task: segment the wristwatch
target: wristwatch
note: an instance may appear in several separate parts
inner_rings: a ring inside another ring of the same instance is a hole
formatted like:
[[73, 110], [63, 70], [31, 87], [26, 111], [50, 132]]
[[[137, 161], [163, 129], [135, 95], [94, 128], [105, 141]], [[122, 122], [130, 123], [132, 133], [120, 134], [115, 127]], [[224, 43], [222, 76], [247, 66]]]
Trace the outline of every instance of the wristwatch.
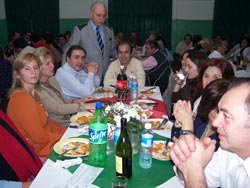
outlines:
[[180, 135], [193, 134], [193, 131], [189, 130], [180, 130]]

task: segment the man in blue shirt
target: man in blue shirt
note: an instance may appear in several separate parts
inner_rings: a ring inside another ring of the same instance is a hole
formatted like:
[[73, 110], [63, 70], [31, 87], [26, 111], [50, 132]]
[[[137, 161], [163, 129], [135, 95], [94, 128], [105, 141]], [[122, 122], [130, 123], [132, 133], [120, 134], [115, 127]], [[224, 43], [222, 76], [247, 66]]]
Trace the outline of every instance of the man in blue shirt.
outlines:
[[86, 51], [79, 45], [74, 45], [69, 48], [69, 49], [66, 54], [66, 58], [67, 62], [60, 68], [56, 72], [55, 76], [59, 83], [62, 89], [63, 93], [66, 98], [81, 98], [92, 95], [96, 88], [97, 87], [98, 87], [100, 83], [100, 79], [98, 75], [97, 74], [98, 68], [98, 64], [94, 62], [89, 63], [85, 66], [86, 70], [87, 71], [83, 70], [85, 63]]

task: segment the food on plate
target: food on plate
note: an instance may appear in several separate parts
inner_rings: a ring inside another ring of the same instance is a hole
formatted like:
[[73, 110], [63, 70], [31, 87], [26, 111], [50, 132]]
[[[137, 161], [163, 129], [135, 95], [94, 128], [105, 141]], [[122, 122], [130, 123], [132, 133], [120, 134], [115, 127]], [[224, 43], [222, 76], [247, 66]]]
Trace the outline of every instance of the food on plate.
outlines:
[[142, 116], [142, 114], [144, 114], [148, 117], [149, 117], [153, 114], [149, 111], [143, 110], [139, 110], [137, 111], [140, 116]]
[[142, 94], [153, 94], [155, 92], [152, 90], [148, 90], [150, 89], [141, 91]]
[[104, 92], [108, 93], [112, 92], [112, 93], [114, 92], [110, 89], [99, 88], [95, 90], [95, 93], [104, 93]]
[[92, 115], [82, 115], [84, 116], [80, 116], [76, 119], [76, 123], [79, 124], [89, 124], [92, 117]]
[[[89, 147], [88, 143], [87, 143], [76, 141], [72, 142], [70, 142], [64, 145], [63, 146], [61, 150], [62, 150], [62, 153], [66, 151], [66, 150], [70, 150], [67, 153], [67, 155], [73, 155], [71, 156], [80, 155], [87, 155], [89, 152]], [[77, 148], [76, 149], [72, 149], [75, 148], [75, 147], [77, 146]]]
[[165, 141], [162, 141], [158, 142], [154, 142], [153, 147], [153, 157], [160, 160], [170, 160], [170, 153], [171, 147], [169, 146], [168, 145], [165, 149]]
[[153, 121], [150, 121], [150, 122], [152, 125], [152, 129], [155, 130], [156, 130], [159, 125], [160, 125], [161, 121], [157, 120]]

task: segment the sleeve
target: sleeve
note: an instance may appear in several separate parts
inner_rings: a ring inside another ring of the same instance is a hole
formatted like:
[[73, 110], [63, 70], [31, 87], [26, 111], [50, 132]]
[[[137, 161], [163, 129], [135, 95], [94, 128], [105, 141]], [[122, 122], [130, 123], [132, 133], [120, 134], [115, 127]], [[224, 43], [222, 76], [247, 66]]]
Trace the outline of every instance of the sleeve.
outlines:
[[[45, 145], [51, 140], [58, 139], [60, 138], [62, 134], [60, 133], [51, 133], [46, 128], [50, 126], [50, 124], [48, 124], [48, 118], [46, 114], [47, 113], [43, 111], [38, 108], [36, 103], [29, 95], [19, 92], [21, 93], [16, 93], [15, 96], [11, 97], [10, 104], [8, 111], [8, 115], [9, 115], [15, 119], [17, 119], [19, 125], [23, 130], [35, 143], [40, 144], [45, 144]], [[60, 129], [64, 130], [64, 128], [60, 127]], [[25, 110], [22, 108], [25, 107]]]
[[111, 85], [116, 85], [117, 80], [117, 76], [118, 74], [116, 70], [116, 66], [115, 62], [112, 62], [109, 66], [105, 74], [104, 79], [104, 87], [109, 87]]
[[143, 88], [145, 85], [145, 72], [141, 61], [137, 61], [135, 62], [136, 70], [135, 68], [136, 72], [136, 75], [138, 83], [139, 88]]
[[100, 84], [100, 77], [97, 75], [94, 76], [94, 81], [95, 87], [98, 87]]
[[146, 59], [142, 61], [142, 63], [144, 70], [150, 70], [155, 67], [157, 66], [157, 62], [155, 58], [152, 56], [151, 56]]
[[48, 91], [44, 89], [42, 89], [39, 93], [47, 110], [50, 112], [60, 115], [65, 115], [75, 113], [78, 111], [78, 106], [80, 106], [76, 103], [62, 103], [57, 97], [50, 94], [49, 92], [54, 92], [52, 91]]
[[22, 183], [21, 182], [9, 181], [4, 180], [0, 180], [0, 187], [3, 188], [22, 188]]
[[65, 96], [69, 96], [72, 98], [80, 98], [91, 95], [94, 92], [95, 88], [93, 82], [94, 76], [89, 74], [88, 74], [84, 84], [83, 84], [72, 75], [62, 69], [56, 73], [56, 78], [60, 85], [62, 89]]

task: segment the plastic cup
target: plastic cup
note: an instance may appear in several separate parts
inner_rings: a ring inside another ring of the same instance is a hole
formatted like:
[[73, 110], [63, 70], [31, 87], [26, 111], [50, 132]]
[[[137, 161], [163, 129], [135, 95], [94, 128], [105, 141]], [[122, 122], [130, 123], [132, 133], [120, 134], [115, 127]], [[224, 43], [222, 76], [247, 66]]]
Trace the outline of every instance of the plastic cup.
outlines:
[[112, 181], [112, 188], [127, 188], [128, 180], [125, 176], [117, 176], [113, 178]]

